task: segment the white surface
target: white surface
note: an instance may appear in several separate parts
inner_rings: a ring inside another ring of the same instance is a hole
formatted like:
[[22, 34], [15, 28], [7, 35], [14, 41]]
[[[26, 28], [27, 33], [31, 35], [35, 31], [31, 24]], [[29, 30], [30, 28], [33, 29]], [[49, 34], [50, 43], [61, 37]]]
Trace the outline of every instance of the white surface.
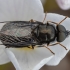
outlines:
[[13, 64], [15, 66], [16, 70], [21, 70], [21, 69], [19, 65], [17, 60], [12, 52], [6, 48], [5, 51], [9, 58]]
[[6, 54], [4, 49], [0, 49], [0, 65], [5, 64], [11, 61], [9, 59], [7, 56], [7, 54]]
[[56, 0], [56, 1], [61, 9], [66, 10], [70, 9], [70, 0]]
[[[27, 50], [27, 51], [21, 48], [22, 49], [9, 49], [12, 50], [12, 51], [14, 54], [21, 68], [21, 70], [33, 70], [34, 66], [35, 68], [35, 69], [39, 69], [53, 57], [53, 55], [48, 49], [44, 48], [36, 48], [33, 50]], [[10, 54], [9, 58], [11, 56]], [[13, 60], [13, 59], [12, 58], [12, 60]], [[38, 65], [39, 66], [37, 66], [37, 65]], [[35, 67], [35, 66], [36, 66], [36, 67]]]
[[[24, 49], [13, 49], [15, 48], [7, 50], [8, 51], [7, 54], [9, 58], [8, 61], [6, 60], [3, 62], [4, 63], [8, 62], [9, 60], [10, 59], [15, 67], [17, 69], [21, 68], [21, 70], [27, 70], [38, 69], [44, 65], [45, 64], [52, 65], [56, 65], [63, 59], [66, 54], [67, 54], [68, 50], [67, 51], [62, 47], [58, 45], [57, 46], [53, 46], [49, 48], [55, 53], [55, 54], [54, 58], [53, 55], [48, 49], [44, 48], [37, 48], [33, 50], [29, 51], [24, 51]], [[20, 0], [22, 1], [18, 0], [0, 0], [0, 17], [1, 15], [0, 21], [10, 21], [19, 20], [17, 21], [22, 20], [30, 20], [31, 18], [35, 20], [42, 21], [43, 21], [45, 13], [44, 15], [42, 5], [40, 1], [41, 0]], [[48, 13], [46, 18], [45, 22], [47, 22], [47, 20], [55, 21], [56, 22], [60, 22], [64, 17], [65, 16], [60, 16], [62, 15]], [[70, 28], [70, 18], [69, 18], [63, 22], [63, 25], [68, 29], [70, 29], [69, 26]], [[70, 37], [69, 37], [63, 42], [61, 43], [66, 46], [66, 47], [70, 49], [69, 44], [70, 46], [69, 42], [70, 44]], [[5, 57], [1, 57], [1, 59], [4, 58], [6, 59], [7, 57], [5, 54]], [[0, 53], [1, 55], [1, 50]], [[2, 64], [2, 62], [0, 63]], [[9, 51], [10, 50], [12, 51]]]
[[28, 21], [32, 19], [36, 19], [36, 17], [37, 17], [39, 13], [43, 13], [43, 8], [40, 0], [0, 0], [0, 22], [3, 21], [15, 21], [28, 20]]

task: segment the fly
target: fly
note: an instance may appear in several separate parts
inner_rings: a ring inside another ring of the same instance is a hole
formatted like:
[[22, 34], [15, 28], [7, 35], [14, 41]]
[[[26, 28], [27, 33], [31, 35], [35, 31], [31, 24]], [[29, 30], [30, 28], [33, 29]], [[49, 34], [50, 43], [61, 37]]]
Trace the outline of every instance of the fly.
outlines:
[[[30, 20], [32, 21], [12, 21], [6, 22], [6, 23], [2, 28], [0, 32], [0, 39], [3, 44], [0, 45], [5, 45], [6, 47], [7, 49], [7, 47], [10, 48], [10, 47], [15, 48], [27, 47], [30, 48], [29, 46], [33, 46], [32, 47], [33, 50], [37, 44], [39, 48], [40, 47], [44, 47], [43, 44], [47, 44], [47, 47], [45, 46], [47, 48], [53, 53], [48, 47], [49, 46], [53, 46], [58, 44], [63, 47], [67, 50], [67, 48], [63, 45], [60, 43], [62, 42], [70, 35], [70, 31], [66, 30], [66, 28], [62, 25], [60, 24], [67, 18], [66, 16], [63, 20], [58, 23], [50, 21], [47, 21], [47, 23], [43, 24], [43, 22], [36, 21]], [[50, 44], [50, 43], [55, 41], [56, 39], [56, 43], [52, 44]], [[56, 26], [54, 26], [55, 23]]]

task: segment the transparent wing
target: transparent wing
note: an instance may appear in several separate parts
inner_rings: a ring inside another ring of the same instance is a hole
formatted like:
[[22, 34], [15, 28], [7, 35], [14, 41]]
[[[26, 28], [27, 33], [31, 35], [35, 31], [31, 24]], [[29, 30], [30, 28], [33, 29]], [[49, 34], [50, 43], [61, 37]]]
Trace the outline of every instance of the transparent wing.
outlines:
[[[32, 34], [31, 31], [39, 24], [35, 22], [34, 24], [29, 22], [29, 21], [18, 22], [16, 21], [17, 22], [12, 22], [5, 24], [2, 28], [0, 32], [0, 39], [3, 43], [5, 46], [14, 47], [20, 47], [32, 45], [37, 45], [37, 42], [35, 38]], [[2, 44], [1, 43], [1, 45], [2, 45]]]
[[23, 22], [25, 21], [21, 22], [13, 22], [5, 24], [1, 29], [1, 32], [7, 35], [16, 36], [17, 37], [26, 36], [30, 34], [31, 34], [31, 26], [29, 22]]
[[2, 42], [2, 44], [0, 44], [1, 45], [4, 45], [8, 47], [13, 47], [14, 49], [14, 47], [18, 48], [25, 47], [32, 45], [38, 45], [38, 42], [35, 41], [34, 43], [34, 38], [33, 40], [31, 36], [30, 38], [25, 37], [27, 38], [23, 37], [17, 37], [4, 34], [0, 34], [0, 39]]
[[23, 20], [21, 21], [25, 20], [36, 19], [40, 13], [43, 13], [43, 8], [40, 0], [0, 0], [0, 22], [5, 21], [19, 21]]

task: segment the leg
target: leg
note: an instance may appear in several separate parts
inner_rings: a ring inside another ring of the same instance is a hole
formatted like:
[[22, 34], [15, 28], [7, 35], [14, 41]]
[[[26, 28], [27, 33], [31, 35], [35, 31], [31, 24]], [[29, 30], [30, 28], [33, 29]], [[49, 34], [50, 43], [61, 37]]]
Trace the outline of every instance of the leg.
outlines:
[[62, 20], [57, 24], [61, 24], [67, 17], [67, 16]]
[[65, 46], [59, 43], [59, 45], [60, 45], [66, 49], [67, 50], [68, 50]]
[[53, 23], [57, 25], [62, 23], [67, 17], [67, 15], [63, 20], [58, 23], [51, 21], [47, 21], [47, 23], [50, 23], [48, 22]]
[[32, 49], [34, 49], [34, 46], [32, 44]]
[[27, 48], [34, 49], [34, 46], [30, 45], [31, 46], [27, 46], [29, 47]]
[[29, 21], [31, 24], [31, 28], [33, 31], [32, 26], [32, 22], [36, 22], [36, 21], [32, 19]]
[[11, 48], [8, 46], [4, 47], [7, 48]]
[[36, 22], [36, 21], [32, 19], [28, 22]]
[[53, 54], [55, 55], [55, 53], [50, 49], [46, 46], [43, 46], [46, 48]]
[[43, 22], [45, 21], [47, 15], [47, 11], [45, 14], [45, 16]]
[[58, 25], [58, 23], [51, 21], [47, 21], [47, 25], [49, 22], [57, 25]]
[[65, 48], [66, 51], [67, 49], [67, 48], [58, 42], [57, 43], [49, 45], [47, 46], [53, 46], [58, 44], [64, 48]]
[[53, 46], [58, 44], [58, 42], [54, 44], [50, 44], [47, 46]]

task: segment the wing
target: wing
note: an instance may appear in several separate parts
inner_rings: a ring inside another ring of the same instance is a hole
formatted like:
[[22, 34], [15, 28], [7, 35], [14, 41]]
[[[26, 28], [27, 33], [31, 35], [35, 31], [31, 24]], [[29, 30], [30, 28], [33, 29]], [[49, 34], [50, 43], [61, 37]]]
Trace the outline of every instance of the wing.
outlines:
[[38, 42], [35, 37], [31, 34], [31, 31], [39, 24], [35, 22], [33, 23], [26, 21], [20, 21], [22, 22], [18, 21], [20, 22], [16, 21], [14, 22], [6, 23], [2, 28], [0, 34], [0, 39], [3, 43], [4, 45], [12, 47], [23, 47], [31, 45], [37, 45], [38, 43]]
[[24, 36], [29, 36], [34, 28], [35, 28], [39, 25], [43, 23], [36, 21], [37, 22], [24, 21], [8, 21], [10, 22], [5, 22], [7, 23], [3, 25], [1, 29], [1, 33], [8, 35], [19, 37]]
[[32, 45], [33, 45], [33, 46], [38, 44], [38, 43], [33, 37], [27, 38], [29, 37], [17, 37], [4, 34], [1, 33], [0, 36], [0, 40], [2, 41], [3, 45], [7, 46], [8, 47], [17, 47], [15, 48], [26, 47]]
[[[27, 36], [31, 34], [31, 24], [28, 22], [23, 22], [25, 21], [21, 22], [13, 22], [7, 23], [2, 27], [1, 32], [7, 35], [15, 36], [16, 37]], [[32, 24], [32, 26], [33, 26], [33, 25]]]

